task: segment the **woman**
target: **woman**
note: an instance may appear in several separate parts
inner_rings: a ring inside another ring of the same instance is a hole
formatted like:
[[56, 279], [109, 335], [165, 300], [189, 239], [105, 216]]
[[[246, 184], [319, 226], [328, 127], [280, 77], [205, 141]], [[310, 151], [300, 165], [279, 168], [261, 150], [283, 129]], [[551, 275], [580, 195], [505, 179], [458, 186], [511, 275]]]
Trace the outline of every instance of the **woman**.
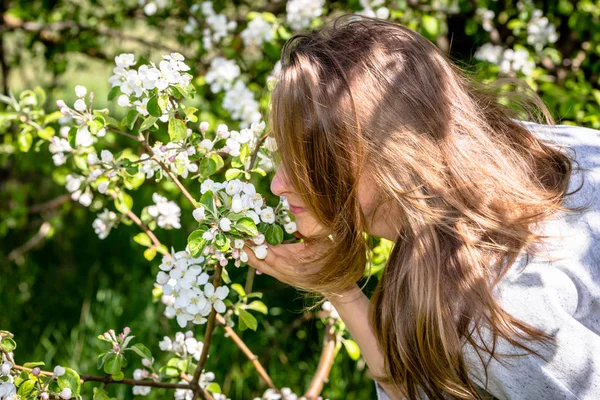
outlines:
[[[332, 302], [359, 346], [377, 385], [379, 399], [452, 398], [548, 399], [600, 398], [600, 197], [600, 131], [555, 127], [546, 108], [536, 95], [522, 84], [504, 107], [491, 90], [471, 81], [430, 42], [403, 26], [372, 18], [345, 15], [319, 30], [293, 36], [283, 48], [281, 75], [272, 95], [271, 125], [282, 161], [271, 186], [273, 193], [287, 197], [305, 242], [272, 247], [264, 261], [250, 255], [250, 265], [296, 287], [322, 294]], [[373, 297], [369, 301], [356, 283], [363, 275], [368, 244], [363, 232], [396, 242]], [[532, 119], [541, 113], [547, 125], [520, 123], [517, 118]]]

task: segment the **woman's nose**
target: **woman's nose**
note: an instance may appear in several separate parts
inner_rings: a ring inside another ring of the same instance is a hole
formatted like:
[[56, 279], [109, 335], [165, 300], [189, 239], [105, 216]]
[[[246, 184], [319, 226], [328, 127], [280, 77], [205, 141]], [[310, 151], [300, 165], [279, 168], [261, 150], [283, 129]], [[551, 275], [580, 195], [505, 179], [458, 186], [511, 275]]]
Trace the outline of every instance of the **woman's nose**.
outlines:
[[272, 193], [278, 196], [283, 196], [289, 189], [285, 175], [281, 166], [280, 166], [277, 171], [271, 183], [270, 189]]

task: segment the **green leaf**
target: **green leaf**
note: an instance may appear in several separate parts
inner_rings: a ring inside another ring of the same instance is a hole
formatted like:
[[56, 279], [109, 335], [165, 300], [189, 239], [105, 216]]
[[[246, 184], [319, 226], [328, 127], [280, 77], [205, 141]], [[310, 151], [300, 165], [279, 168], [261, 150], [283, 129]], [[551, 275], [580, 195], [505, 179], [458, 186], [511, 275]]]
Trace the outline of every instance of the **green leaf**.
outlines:
[[143, 254], [146, 260], [147, 259], [148, 261], [152, 261], [155, 257], [157, 253], [157, 252], [156, 248], [152, 247], [147, 249], [146, 249]]
[[45, 364], [46, 363], [41, 361], [39, 362], [28, 362], [22, 365], [26, 368], [34, 368], [40, 366], [44, 366]]
[[142, 232], [134, 236], [134, 241], [139, 244], [146, 247], [150, 247], [152, 244], [152, 242], [150, 238], [146, 233]]
[[224, 165], [224, 161], [222, 157], [219, 155], [215, 153], [214, 153], [209, 156], [209, 158], [216, 162], [216, 168], [217, 170], [221, 169]]
[[265, 177], [266, 175], [266, 171], [262, 170], [264, 169], [258, 168], [254, 168], [256, 169], [252, 169], [251, 172], [253, 172], [257, 173], [262, 176]]
[[242, 297], [246, 296], [246, 293], [244, 289], [240, 284], [236, 283], [235, 283], [231, 285], [231, 289], [232, 289], [237, 292], [240, 297]]
[[359, 359], [360, 355], [360, 349], [356, 342], [352, 340], [346, 339], [343, 342], [345, 348], [350, 357], [355, 361]]
[[23, 132], [19, 133], [18, 138], [19, 150], [23, 152], [28, 152], [31, 147], [33, 139], [33, 137], [31, 133], [27, 132]]
[[162, 111], [158, 103], [158, 99], [157, 96], [154, 96], [148, 101], [147, 106], [147, 110], [150, 115], [155, 117], [159, 117], [162, 116]]
[[122, 381], [124, 379], [124, 375], [123, 371], [119, 371], [118, 373], [111, 375], [111, 378], [116, 381]]
[[108, 96], [108, 101], [111, 101], [121, 93], [120, 86], [115, 86], [109, 91]]
[[108, 351], [98, 355], [97, 360], [97, 368], [100, 369], [101, 369], [104, 364], [106, 360], [113, 352], [112, 351]]
[[129, 348], [129, 349], [133, 351], [140, 356], [150, 361], [152, 360], [152, 355], [149, 349], [144, 345], [140, 343], [136, 343], [136, 344]]
[[129, 129], [133, 129], [134, 125], [137, 120], [139, 116], [139, 114], [137, 110], [133, 109], [127, 113], [125, 120], [125, 124]]
[[201, 196], [200, 201], [201, 205], [203, 205], [210, 213], [214, 215], [216, 214], [216, 210], [214, 202], [214, 195], [212, 191], [207, 191]]
[[206, 390], [207, 390], [213, 393], [216, 393], [220, 394], [221, 392], [221, 388], [219, 384], [215, 382], [212, 382], [212, 383], [207, 386], [206, 385]]
[[423, 15], [422, 20], [422, 26], [424, 34], [430, 39], [436, 39], [440, 32], [440, 24], [437, 18], [429, 15]]
[[268, 309], [266, 305], [262, 302], [257, 300], [253, 301], [246, 306], [249, 309], [260, 312], [266, 315], [268, 314]]
[[104, 372], [111, 375], [116, 374], [121, 370], [121, 356], [117, 356], [114, 353], [109, 356], [107, 360], [105, 360], [104, 368]]
[[250, 236], [255, 236], [258, 234], [258, 230], [255, 223], [254, 222], [251, 217], [244, 217], [239, 219], [236, 223], [234, 227], [239, 231], [245, 233]]
[[202, 253], [203, 250], [207, 243], [207, 241], [201, 237], [207, 231], [206, 227], [201, 227], [190, 234], [187, 241], [189, 250], [193, 257], [199, 257]]
[[104, 390], [100, 388], [96, 387], [94, 387], [93, 396], [93, 400], [112, 400], [108, 395], [108, 393]]
[[49, 126], [47, 126], [42, 129], [39, 129], [37, 132], [39, 137], [43, 139], [48, 140], [52, 138], [55, 134], [55, 129]]
[[209, 157], [210, 158], [205, 158], [201, 161], [200, 166], [200, 171], [202, 175], [202, 176], [207, 177], [213, 174], [217, 171], [217, 165], [215, 161], [211, 158]]
[[222, 252], [227, 251], [230, 247], [230, 240], [226, 235], [222, 233], [218, 233], [215, 237], [215, 241], [214, 244], [216, 249]]
[[143, 122], [140, 127], [140, 131], [144, 131], [149, 129], [150, 128], [155, 124], [158, 119], [157, 117], [152, 116], [148, 116]]
[[79, 373], [70, 368], [65, 368], [65, 374], [59, 377], [58, 378], [58, 385], [60, 389], [69, 388], [71, 389], [74, 396], [79, 395], [81, 386]]
[[24, 398], [30, 394], [33, 390], [35, 386], [35, 384], [34, 380], [28, 380], [24, 382], [19, 386], [18, 392], [16, 393]]
[[239, 315], [240, 321], [243, 321], [246, 327], [254, 331], [256, 331], [258, 325], [256, 319], [253, 315], [246, 311], [242, 309], [239, 309]]
[[129, 211], [130, 211], [133, 205], [133, 199], [130, 195], [123, 191], [120, 191], [115, 200], [115, 206], [117, 210], [124, 214], [125, 214]]
[[275, 246], [281, 244], [283, 240], [284, 234], [283, 229], [278, 225], [274, 224], [270, 224], [267, 228], [265, 234], [265, 240], [271, 245]]
[[249, 160], [250, 154], [250, 148], [247, 143], [241, 146], [239, 158], [241, 162], [245, 165]]
[[194, 123], [198, 121], [198, 117], [194, 114], [199, 110], [197, 108], [188, 106], [184, 108], [184, 112], [187, 120]]
[[15, 350], [17, 346], [16, 342], [11, 338], [8, 337], [4, 337], [0, 343], [0, 345], [4, 351], [9, 352], [11, 352]]
[[173, 142], [184, 140], [187, 136], [185, 123], [181, 120], [174, 118], [170, 118], [168, 126], [168, 133], [171, 140]]
[[225, 173], [225, 177], [227, 181], [229, 181], [237, 178], [243, 171], [239, 169], [235, 168], [230, 168], [232, 169], [228, 169]]

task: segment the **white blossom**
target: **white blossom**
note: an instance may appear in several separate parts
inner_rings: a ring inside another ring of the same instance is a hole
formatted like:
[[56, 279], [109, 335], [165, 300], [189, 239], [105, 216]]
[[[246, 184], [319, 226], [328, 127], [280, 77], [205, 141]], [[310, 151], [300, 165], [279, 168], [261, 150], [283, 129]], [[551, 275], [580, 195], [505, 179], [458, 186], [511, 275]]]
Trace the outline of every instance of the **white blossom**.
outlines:
[[532, 17], [529, 21], [527, 27], [527, 40], [528, 44], [533, 45], [536, 51], [541, 51], [547, 44], [556, 42], [558, 38], [558, 34], [554, 25], [549, 21], [547, 17], [542, 16], [542, 11], [538, 9], [534, 9], [532, 13]]
[[203, 221], [205, 218], [205, 209], [202, 207], [198, 207], [200, 208], [196, 208], [192, 213], [195, 220], [199, 222]]
[[174, 201], [169, 201], [164, 197], [155, 192], [152, 197], [155, 204], [148, 207], [147, 210], [149, 215], [156, 219], [158, 226], [165, 229], [181, 229], [180, 218], [181, 210]]
[[65, 374], [66, 370], [62, 366], [58, 365], [56, 365], [53, 371], [55, 376], [58, 377], [62, 376]]
[[133, 395], [144, 396], [148, 395], [151, 391], [151, 387], [149, 386], [138, 386], [136, 385], [132, 387], [132, 391]]
[[229, 288], [226, 286], [220, 286], [215, 290], [214, 286], [210, 283], [207, 283], [204, 288], [204, 293], [209, 301], [213, 306], [216, 311], [220, 313], [225, 313], [226, 307], [223, 301], [229, 293]]
[[115, 225], [118, 220], [117, 214], [105, 208], [102, 213], [98, 214], [96, 219], [93, 221], [92, 226], [95, 232], [99, 237], [100, 239], [104, 239], [109, 235], [110, 231]]
[[76, 85], [75, 88], [75, 92], [77, 97], [79, 98], [83, 98], [87, 93], [87, 88], [84, 86], [80, 85]]
[[295, 30], [300, 30], [309, 27], [313, 19], [322, 15], [324, 4], [325, 6], [325, 0], [289, 0], [286, 5], [287, 21], [291, 28]]
[[228, 60], [223, 57], [217, 57], [212, 60], [208, 71], [205, 76], [206, 83], [210, 85], [210, 88], [213, 93], [217, 93], [223, 90], [228, 90], [232, 87], [232, 83], [236, 78], [240, 76], [241, 71], [239, 66], [232, 60]]
[[292, 221], [291, 222], [284, 224], [284, 228], [287, 233], [291, 234], [295, 232], [296, 232], [297, 228], [296, 222]]
[[249, 22], [246, 28], [241, 32], [241, 36], [245, 46], [252, 47], [262, 46], [263, 43], [271, 41], [273, 38], [273, 28], [272, 24], [266, 21], [260, 16], [258, 16]]

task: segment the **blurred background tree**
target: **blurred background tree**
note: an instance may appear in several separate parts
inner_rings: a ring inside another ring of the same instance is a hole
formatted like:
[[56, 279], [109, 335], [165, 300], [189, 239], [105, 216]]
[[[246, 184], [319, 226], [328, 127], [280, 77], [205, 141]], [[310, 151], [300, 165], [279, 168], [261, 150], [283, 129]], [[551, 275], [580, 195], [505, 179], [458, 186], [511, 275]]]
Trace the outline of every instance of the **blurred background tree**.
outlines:
[[[558, 123], [600, 128], [600, 89], [597, 79], [600, 66], [600, 5], [597, 1], [471, 0], [326, 1], [320, 0], [196, 2], [185, 0], [81, 0], [75, 1], [1, 0], [0, 5], [0, 60], [2, 92], [44, 103], [48, 115], [56, 111], [55, 100], [75, 101], [74, 84], [83, 84], [96, 94], [95, 109], [106, 107], [119, 114], [107, 100], [115, 55], [131, 51], [142, 64], [174, 51], [185, 55], [198, 92], [194, 100], [203, 120], [230, 124], [247, 123], [253, 112], [267, 113], [269, 100], [268, 81], [277, 65], [283, 43], [296, 31], [317, 26], [341, 13], [356, 12], [402, 23], [426, 36], [462, 67], [484, 82], [503, 76], [516, 76], [525, 80], [545, 101]], [[18, 337], [17, 357], [66, 364], [82, 372], [96, 373], [95, 358], [103, 345], [94, 337], [110, 328], [129, 327], [157, 352], [159, 339], [180, 330], [174, 322], [163, 317], [161, 303], [151, 301], [156, 265], [150, 267], [132, 239], [134, 227], [121, 227], [100, 241], [91, 226], [95, 214], [71, 201], [63, 186], [67, 169], [54, 163], [40, 132], [22, 127], [13, 112], [4, 109], [0, 114], [0, 329], [13, 331]], [[245, 332], [243, 336], [278, 385], [301, 389], [307, 387], [318, 361], [324, 325], [311, 313], [302, 310], [309, 303], [293, 289], [267, 277], [257, 277], [254, 288], [264, 293], [271, 317], [260, 320], [259, 333]], [[245, 399], [265, 388], [241, 352], [220, 334], [215, 336], [208, 367], [218, 378], [224, 391], [231, 399]], [[374, 398], [374, 387], [366, 373], [364, 360], [352, 361], [346, 353], [339, 354], [323, 394], [325, 398]], [[219, 67], [210, 64], [219, 57], [234, 61], [241, 70], [243, 88], [212, 91], [206, 74]], [[184, 248], [186, 236], [177, 232], [163, 231], [160, 240]], [[382, 268], [389, 244], [375, 249], [375, 271]], [[112, 394], [121, 399], [133, 397], [129, 387], [114, 387]], [[135, 193], [136, 201], [149, 202], [153, 190], [143, 188]], [[59, 127], [53, 119], [47, 135], [59, 134]], [[149, 398], [165, 398], [166, 392], [154, 389]], [[107, 138], [116, 149], [123, 137]], [[191, 209], [181, 200], [182, 214], [191, 215]], [[167, 181], [161, 188], [176, 193]], [[46, 93], [28, 91], [40, 85]], [[92, 204], [92, 211], [103, 208], [101, 204]], [[231, 95], [238, 106], [227, 103]]]

